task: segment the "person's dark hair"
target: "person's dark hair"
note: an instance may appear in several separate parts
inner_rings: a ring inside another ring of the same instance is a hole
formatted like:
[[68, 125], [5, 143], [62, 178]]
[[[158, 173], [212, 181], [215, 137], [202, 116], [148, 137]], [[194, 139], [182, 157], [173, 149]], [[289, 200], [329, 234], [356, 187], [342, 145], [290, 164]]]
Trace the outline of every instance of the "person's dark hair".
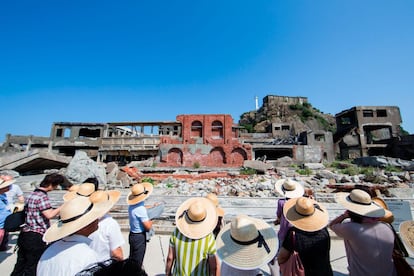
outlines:
[[82, 182], [85, 183], [91, 183], [95, 185], [95, 191], [97, 191], [99, 187], [99, 182], [97, 178], [98, 177], [90, 177], [88, 178]]
[[363, 218], [364, 217], [360, 215], [355, 213], [348, 210], [349, 216], [352, 222], [361, 223], [362, 223]]
[[53, 174], [46, 175], [39, 185], [41, 187], [47, 187], [50, 185], [54, 186], [52, 187], [56, 187], [59, 185], [63, 185], [61, 184], [65, 183], [65, 177], [62, 175], [57, 173], [53, 173]]

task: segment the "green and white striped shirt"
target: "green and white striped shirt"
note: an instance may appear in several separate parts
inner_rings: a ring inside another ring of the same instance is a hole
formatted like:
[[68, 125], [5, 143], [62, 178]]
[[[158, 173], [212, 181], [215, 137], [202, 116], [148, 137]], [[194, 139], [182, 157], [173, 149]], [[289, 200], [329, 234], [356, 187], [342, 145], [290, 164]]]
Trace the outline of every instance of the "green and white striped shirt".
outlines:
[[213, 234], [211, 233], [205, 237], [197, 240], [186, 237], [176, 228], [172, 234], [170, 241], [170, 245], [175, 251], [175, 262], [173, 271], [173, 275], [180, 276], [209, 276], [208, 260], [208, 256], [216, 254], [216, 242]]

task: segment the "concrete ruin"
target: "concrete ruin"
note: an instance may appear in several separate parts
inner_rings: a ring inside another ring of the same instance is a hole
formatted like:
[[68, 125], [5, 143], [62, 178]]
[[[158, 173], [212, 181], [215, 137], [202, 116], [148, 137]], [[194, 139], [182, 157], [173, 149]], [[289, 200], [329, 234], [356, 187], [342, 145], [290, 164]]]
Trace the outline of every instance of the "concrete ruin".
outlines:
[[336, 121], [337, 129], [334, 141], [338, 148], [338, 152], [341, 159], [353, 159], [361, 157], [372, 156], [377, 155], [390, 156], [394, 155], [393, 149], [394, 141], [401, 136], [401, 131], [400, 126], [402, 122], [399, 108], [395, 106], [357, 106], [336, 114]]
[[[414, 155], [414, 138], [410, 136], [401, 137], [400, 130], [401, 118], [399, 108], [394, 106], [359, 106], [340, 112], [335, 116], [337, 128], [335, 133], [318, 128], [312, 129], [287, 117], [289, 106], [307, 104], [307, 98], [297, 97], [267, 96], [262, 109], [266, 111], [267, 125], [262, 133], [248, 133], [244, 127], [234, 123], [230, 114], [194, 114], [178, 115], [175, 121], [143, 122], [80, 123], [72, 122], [57, 122], [52, 125], [50, 137], [26, 136], [14, 136], [9, 133], [0, 149], [1, 160], [7, 158], [7, 162], [0, 162], [0, 169], [15, 169], [21, 172], [29, 171], [32, 166], [24, 165], [21, 156], [25, 154], [48, 152], [48, 168], [59, 168], [67, 165], [67, 161], [61, 161], [58, 157], [74, 157], [76, 150], [82, 150], [93, 160], [106, 163], [114, 162], [120, 165], [147, 160], [153, 160], [148, 166], [160, 168], [179, 167], [196, 168], [208, 167], [233, 168], [243, 167], [245, 160], [260, 160], [271, 164], [282, 158], [291, 158], [295, 164], [333, 162], [336, 158], [349, 159], [374, 155], [382, 155], [394, 157], [403, 156], [411, 159]], [[271, 103], [282, 106], [274, 112], [271, 109]]]

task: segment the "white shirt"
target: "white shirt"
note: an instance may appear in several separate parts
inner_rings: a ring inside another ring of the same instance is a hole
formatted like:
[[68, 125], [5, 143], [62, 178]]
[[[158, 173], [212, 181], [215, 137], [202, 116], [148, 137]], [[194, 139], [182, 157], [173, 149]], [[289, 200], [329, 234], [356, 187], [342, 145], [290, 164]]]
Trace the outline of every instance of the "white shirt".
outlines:
[[111, 256], [111, 251], [123, 245], [125, 242], [124, 238], [121, 232], [121, 229], [117, 221], [110, 216], [106, 215], [99, 220], [99, 226], [98, 230], [92, 233], [89, 237], [92, 241], [90, 244], [90, 247], [97, 252], [99, 261], [103, 261], [108, 260]]
[[16, 200], [19, 196], [23, 196], [23, 193], [20, 187], [16, 184], [12, 184], [10, 187], [9, 191], [8, 191], [5, 193], [7, 197], [9, 208], [12, 209]]
[[98, 262], [98, 256], [96, 252], [88, 246], [91, 241], [88, 237], [75, 234], [57, 241], [51, 244], [42, 255], [37, 266], [37, 275], [71, 276], [72, 276], [94, 263]]

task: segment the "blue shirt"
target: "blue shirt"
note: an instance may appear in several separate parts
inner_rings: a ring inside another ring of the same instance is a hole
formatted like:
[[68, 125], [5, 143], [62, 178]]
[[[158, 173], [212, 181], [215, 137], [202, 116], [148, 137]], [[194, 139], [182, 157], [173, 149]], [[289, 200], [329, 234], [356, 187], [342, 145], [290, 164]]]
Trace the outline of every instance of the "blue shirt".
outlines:
[[4, 226], [4, 222], [7, 216], [11, 214], [11, 212], [8, 207], [8, 202], [6, 194], [0, 194], [0, 228], [1, 230]]
[[145, 228], [144, 227], [143, 222], [148, 221], [149, 221], [149, 219], [146, 207], [144, 205], [144, 201], [143, 201], [133, 205], [129, 205], [128, 209], [129, 217], [130, 231], [134, 233], [140, 233], [145, 232]]

